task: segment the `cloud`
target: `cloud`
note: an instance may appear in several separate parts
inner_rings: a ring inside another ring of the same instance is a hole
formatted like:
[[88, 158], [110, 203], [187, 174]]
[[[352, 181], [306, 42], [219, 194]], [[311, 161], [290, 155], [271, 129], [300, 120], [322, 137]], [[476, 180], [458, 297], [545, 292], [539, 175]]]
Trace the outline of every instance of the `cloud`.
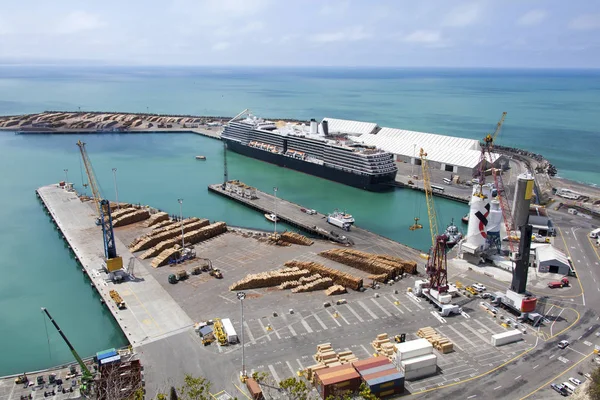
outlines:
[[310, 36], [310, 40], [314, 42], [321, 43], [327, 43], [349, 41], [358, 41], [366, 39], [372, 36], [371, 34], [365, 32], [361, 26], [359, 26], [351, 29], [347, 29], [335, 32], [321, 33]]
[[422, 44], [431, 47], [441, 47], [445, 45], [442, 37], [441, 32], [437, 31], [429, 30], [416, 30], [402, 38], [402, 41], [409, 43], [416, 44]]
[[593, 30], [600, 29], [600, 14], [588, 14], [586, 15], [582, 15], [571, 20], [569, 24], [569, 28], [576, 30]]
[[57, 25], [56, 32], [60, 34], [69, 34], [78, 33], [84, 31], [94, 30], [102, 27], [106, 25], [100, 18], [93, 14], [83, 11], [72, 11]]
[[445, 16], [442, 22], [442, 26], [455, 27], [463, 27], [475, 24], [479, 21], [483, 11], [482, 2], [474, 2], [469, 4], [465, 4], [454, 8]]
[[529, 11], [521, 16], [517, 21], [517, 25], [528, 26], [532, 26], [540, 24], [544, 20], [545, 20], [547, 16], [547, 11], [539, 9], [535, 9]]
[[320, 15], [327, 16], [338, 15], [346, 13], [349, 7], [349, 1], [331, 1], [326, 3], [320, 8], [319, 13]]
[[231, 47], [231, 43], [227, 42], [217, 42], [219, 43], [215, 43], [212, 47], [213, 50], [218, 51], [223, 51]]

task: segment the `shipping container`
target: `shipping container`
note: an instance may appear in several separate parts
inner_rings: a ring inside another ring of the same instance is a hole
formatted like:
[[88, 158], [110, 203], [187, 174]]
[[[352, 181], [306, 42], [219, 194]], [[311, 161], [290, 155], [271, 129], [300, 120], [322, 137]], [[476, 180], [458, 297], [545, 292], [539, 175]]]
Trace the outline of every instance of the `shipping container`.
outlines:
[[425, 355], [433, 353], [433, 346], [427, 339], [421, 338], [423, 339], [419, 339], [397, 344], [395, 345], [396, 349], [396, 358], [398, 362], [411, 358]]
[[375, 367], [364, 370], [359, 371], [359, 372], [362, 377], [382, 371], [389, 370], [397, 370], [396, 366], [390, 363], [389, 364], [385, 364], [380, 366]]
[[234, 343], [238, 343], [238, 337], [236, 332], [229, 318], [226, 318], [221, 320], [222, 325], [224, 330], [227, 337], [228, 342], [234, 344]]
[[346, 391], [353, 392], [358, 390], [362, 382], [358, 374], [354, 371], [343, 374], [327, 379], [322, 383], [317, 385], [317, 390], [323, 399], [324, 399], [331, 395], [340, 395]]
[[494, 346], [500, 346], [518, 341], [522, 340], [522, 332], [516, 329], [496, 334], [491, 336], [491, 344]]
[[425, 355], [408, 359], [401, 362], [401, 366], [404, 372], [413, 370], [432, 365], [437, 365], [437, 356], [434, 354]]
[[361, 371], [367, 369], [372, 368], [386, 364], [392, 364], [386, 357], [370, 357], [370, 358], [352, 363], [352, 365], [357, 371]]
[[421, 367], [423, 368], [416, 369], [409, 371], [404, 371], [405, 379], [408, 380], [413, 380], [422, 378], [433, 375], [437, 373], [437, 366], [435, 365], [430, 365], [432, 366]]
[[404, 382], [404, 374], [398, 371], [387, 375], [379, 376], [372, 375], [367, 377], [369, 379], [363, 379], [369, 387], [373, 387], [385, 385], [391, 383], [390, 386], [394, 386], [394, 381]]
[[256, 381], [252, 378], [248, 378], [246, 381], [246, 386], [251, 395], [252, 400], [264, 400], [264, 396], [260, 387]]
[[377, 384], [369, 386], [369, 389], [373, 392], [379, 392], [387, 390], [394, 389], [400, 387], [404, 387], [404, 376], [402, 373], [400, 378], [379, 384]]
[[96, 355], [97, 360], [100, 361], [105, 358], [113, 357], [113, 356], [117, 355], [117, 352], [115, 348], [111, 348], [103, 351], [97, 352]]
[[383, 391], [379, 392], [371, 392], [377, 396], [377, 397], [382, 398], [390, 396], [397, 394], [400, 394], [404, 392], [404, 387], [398, 387], [400, 388], [396, 388]]

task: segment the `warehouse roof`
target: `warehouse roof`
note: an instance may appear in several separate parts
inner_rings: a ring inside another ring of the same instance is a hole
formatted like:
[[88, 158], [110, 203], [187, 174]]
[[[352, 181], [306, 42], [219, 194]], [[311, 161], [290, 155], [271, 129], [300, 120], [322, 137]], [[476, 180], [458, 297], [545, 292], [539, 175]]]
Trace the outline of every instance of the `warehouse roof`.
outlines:
[[377, 127], [377, 123], [363, 122], [359, 121], [338, 119], [330, 118], [324, 118], [323, 121], [327, 121], [330, 134], [331, 133], [338, 133], [359, 135], [364, 134], [369, 134], [373, 132]]
[[536, 247], [536, 261], [538, 264], [547, 263], [551, 263], [554, 265], [561, 265], [566, 266], [570, 269], [570, 264], [568, 259], [566, 255], [551, 245], [547, 245]]
[[[481, 155], [480, 150], [474, 148], [474, 144], [479, 145], [476, 140], [446, 136], [387, 128], [383, 128], [376, 134], [363, 134], [357, 140], [369, 145], [373, 145], [386, 151], [407, 156], [413, 156], [418, 157], [420, 148], [423, 148], [427, 155], [428, 160], [437, 162], [447, 164], [470, 168], [476, 167], [479, 163]], [[500, 158], [498, 154], [492, 152], [493, 162]]]

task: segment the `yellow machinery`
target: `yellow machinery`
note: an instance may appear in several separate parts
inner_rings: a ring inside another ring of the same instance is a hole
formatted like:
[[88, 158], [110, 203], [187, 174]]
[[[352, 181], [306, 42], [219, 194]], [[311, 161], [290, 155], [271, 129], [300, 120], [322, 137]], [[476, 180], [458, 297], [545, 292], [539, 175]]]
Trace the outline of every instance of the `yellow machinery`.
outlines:
[[421, 164], [423, 177], [423, 184], [426, 196], [427, 209], [428, 213], [430, 230], [432, 242], [432, 247], [436, 247], [436, 240], [438, 233], [437, 217], [434, 205], [433, 194], [431, 184], [431, 180], [427, 157], [427, 154], [421, 147], [419, 155], [421, 160]]
[[227, 336], [224, 331], [224, 328], [219, 318], [218, 318], [214, 320], [213, 329], [214, 335], [218, 341], [220, 345], [225, 345], [228, 343]]

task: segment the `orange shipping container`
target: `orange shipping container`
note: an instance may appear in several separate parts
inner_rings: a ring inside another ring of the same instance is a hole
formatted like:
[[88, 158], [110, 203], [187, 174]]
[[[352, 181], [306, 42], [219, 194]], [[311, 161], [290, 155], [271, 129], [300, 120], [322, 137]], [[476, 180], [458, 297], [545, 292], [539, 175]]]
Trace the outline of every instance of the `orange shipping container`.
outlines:
[[367, 359], [358, 361], [352, 363], [353, 367], [358, 371], [360, 371], [380, 366], [386, 364], [392, 364], [387, 357], [372, 357]]

